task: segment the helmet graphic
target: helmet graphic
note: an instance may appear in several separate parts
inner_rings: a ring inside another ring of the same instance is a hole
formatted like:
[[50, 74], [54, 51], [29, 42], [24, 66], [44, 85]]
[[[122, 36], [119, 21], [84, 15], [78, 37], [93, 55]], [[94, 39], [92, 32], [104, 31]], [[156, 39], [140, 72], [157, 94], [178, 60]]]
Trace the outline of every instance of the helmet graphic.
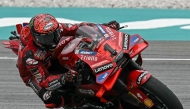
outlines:
[[57, 20], [52, 15], [48, 14], [39, 14], [35, 16], [30, 20], [29, 24], [31, 33], [33, 37], [33, 39], [36, 43], [36, 44], [42, 48], [47, 49], [45, 50], [49, 50], [51, 51], [55, 49], [57, 45], [60, 38], [59, 24]]

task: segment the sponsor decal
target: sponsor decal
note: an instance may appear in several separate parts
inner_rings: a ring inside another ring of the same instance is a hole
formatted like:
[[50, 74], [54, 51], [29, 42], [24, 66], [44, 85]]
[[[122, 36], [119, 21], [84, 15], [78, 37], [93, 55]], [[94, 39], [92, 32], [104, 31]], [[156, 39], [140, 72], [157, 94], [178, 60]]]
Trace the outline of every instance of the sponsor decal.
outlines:
[[101, 31], [106, 39], [106, 40], [110, 39], [110, 37], [102, 27], [98, 24], [97, 25], [98, 29]]
[[75, 54], [90, 55], [96, 55], [97, 53], [97, 52], [86, 50], [75, 50]]
[[105, 30], [98, 24], [97, 25], [98, 29], [104, 34], [106, 34]]
[[70, 37], [66, 37], [68, 38], [61, 39], [61, 40], [58, 44], [57, 48], [58, 48], [63, 45], [65, 44], [65, 42], [70, 40]]
[[148, 98], [144, 100], [144, 104], [148, 107], [149, 107], [149, 108], [153, 106], [153, 103], [151, 99]]
[[75, 50], [74, 52], [75, 54], [79, 54], [79, 50]]
[[26, 64], [29, 65], [37, 65], [38, 63], [38, 61], [34, 59], [30, 58], [29, 57], [26, 61]]
[[80, 89], [79, 88], [79, 92], [85, 94], [94, 95], [96, 93], [92, 90]]
[[107, 34], [104, 34], [104, 36], [106, 39], [107, 40], [111, 37]]
[[123, 49], [128, 49], [128, 39], [129, 35], [127, 34], [124, 35], [123, 44]]
[[105, 81], [109, 74], [109, 72], [108, 72], [98, 75], [97, 80], [98, 78], [97, 82], [101, 83]]
[[98, 59], [98, 57], [94, 56], [82, 55], [81, 54], [81, 58], [82, 60], [93, 61], [97, 61]]
[[148, 72], [146, 71], [142, 73], [141, 73], [138, 78], [136, 83], [140, 85], [143, 78], [147, 73], [148, 75]]
[[39, 83], [42, 79], [42, 75], [39, 73], [38, 73], [34, 75], [35, 78]]
[[48, 85], [49, 87], [45, 89], [50, 90], [54, 90], [62, 86], [58, 79], [56, 79], [48, 83]]
[[51, 85], [55, 84], [59, 82], [58, 79], [56, 79], [48, 83], [48, 86], [53, 86]]
[[53, 25], [53, 22], [51, 22], [49, 23], [44, 26], [44, 30], [47, 30], [53, 27], [54, 23]]
[[79, 54], [83, 54], [90, 55], [95, 55], [97, 53], [93, 51], [79, 51]]
[[131, 48], [134, 44], [135, 46], [135, 43], [139, 41], [139, 37], [137, 36], [132, 36], [132, 38], [130, 40], [130, 46]]
[[97, 68], [94, 69], [94, 72], [97, 73], [108, 70], [109, 69], [113, 68], [113, 63], [110, 63], [106, 64]]
[[106, 30], [109, 34], [111, 36], [112, 40], [115, 40], [116, 39], [115, 35], [112, 30], [108, 27], [107, 26]]
[[45, 55], [48, 53], [45, 51], [41, 51], [43, 50], [38, 49], [34, 55], [35, 56], [41, 60], [45, 58]]
[[31, 88], [33, 89], [36, 94], [38, 94], [40, 89], [38, 87], [30, 78], [28, 82], [28, 83]]

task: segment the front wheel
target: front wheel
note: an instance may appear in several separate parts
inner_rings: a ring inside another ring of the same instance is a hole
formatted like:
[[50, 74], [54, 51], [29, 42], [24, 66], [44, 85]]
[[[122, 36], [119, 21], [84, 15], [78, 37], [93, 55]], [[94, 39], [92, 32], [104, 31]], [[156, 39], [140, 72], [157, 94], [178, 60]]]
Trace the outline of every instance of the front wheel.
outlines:
[[154, 109], [183, 109], [183, 107], [181, 103], [175, 94], [165, 85], [157, 79], [152, 76], [151, 76], [149, 80], [144, 84], [142, 86], [140, 89], [147, 95], [148, 95], [148, 97], [156, 104], [151, 108]]
[[[152, 76], [151, 76], [147, 82], [141, 86], [140, 85], [140, 90], [146, 94], [155, 104], [151, 109], [183, 109], [183, 107], [181, 103], [174, 93], [165, 85], [157, 79]], [[128, 104], [130, 103], [125, 102], [125, 100], [121, 100], [121, 104], [123, 108], [124, 109], [150, 109], [144, 105], [138, 106], [139, 107], [132, 105]]]

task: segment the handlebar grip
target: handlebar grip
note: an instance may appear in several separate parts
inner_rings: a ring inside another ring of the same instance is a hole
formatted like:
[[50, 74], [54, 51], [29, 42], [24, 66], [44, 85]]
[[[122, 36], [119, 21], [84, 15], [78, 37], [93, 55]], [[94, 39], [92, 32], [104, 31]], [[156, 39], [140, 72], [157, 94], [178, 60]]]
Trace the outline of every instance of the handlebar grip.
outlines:
[[112, 55], [117, 55], [117, 51], [112, 49], [107, 43], [104, 45], [104, 49], [105, 51], [108, 50], [111, 54]]

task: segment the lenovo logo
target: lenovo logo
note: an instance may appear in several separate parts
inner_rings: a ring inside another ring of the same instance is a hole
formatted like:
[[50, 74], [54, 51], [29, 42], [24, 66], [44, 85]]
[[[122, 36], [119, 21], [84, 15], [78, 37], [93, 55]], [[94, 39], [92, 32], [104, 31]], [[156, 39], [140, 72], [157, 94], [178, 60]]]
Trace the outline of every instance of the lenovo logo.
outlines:
[[94, 69], [94, 72], [97, 73], [107, 70], [111, 68], [113, 68], [113, 64], [111, 63], [109, 63], [107, 64]]
[[137, 80], [137, 84], [141, 84], [142, 78], [149, 73], [146, 71], [142, 73], [141, 73]]
[[125, 34], [123, 44], [123, 49], [128, 49], [128, 34]]

